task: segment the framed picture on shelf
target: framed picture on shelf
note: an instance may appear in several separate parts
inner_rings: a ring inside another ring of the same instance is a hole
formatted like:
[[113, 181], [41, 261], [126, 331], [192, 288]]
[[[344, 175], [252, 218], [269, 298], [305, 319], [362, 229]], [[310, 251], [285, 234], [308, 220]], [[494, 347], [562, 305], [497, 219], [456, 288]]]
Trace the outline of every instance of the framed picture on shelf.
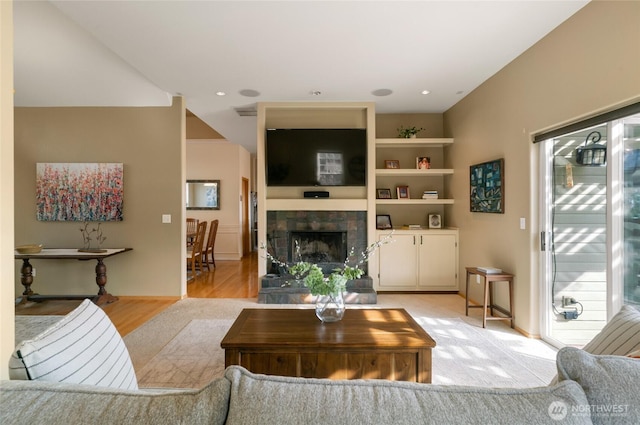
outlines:
[[390, 215], [376, 215], [376, 229], [391, 229], [392, 225]]
[[429, 214], [428, 217], [428, 224], [430, 229], [439, 229], [442, 227], [442, 223], [441, 216], [440, 214]]
[[400, 160], [385, 160], [384, 162], [386, 170], [387, 169], [396, 169], [400, 168], [399, 161]]
[[377, 199], [392, 199], [391, 192], [391, 190], [389, 189], [377, 189]]
[[396, 188], [397, 194], [397, 198], [400, 199], [409, 199], [410, 195], [409, 186], [397, 186]]
[[497, 213], [504, 213], [504, 159], [500, 159], [470, 166], [470, 212]]
[[430, 161], [430, 157], [417, 157], [416, 160], [416, 168], [419, 169], [430, 169], [431, 167]]

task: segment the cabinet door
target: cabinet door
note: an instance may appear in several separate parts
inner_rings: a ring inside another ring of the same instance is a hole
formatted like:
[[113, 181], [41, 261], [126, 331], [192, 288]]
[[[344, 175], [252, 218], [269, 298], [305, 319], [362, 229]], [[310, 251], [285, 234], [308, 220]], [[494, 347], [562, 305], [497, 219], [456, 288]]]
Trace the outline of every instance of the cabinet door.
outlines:
[[379, 285], [381, 289], [391, 288], [394, 289], [415, 289], [417, 282], [417, 241], [419, 237], [412, 234], [394, 234], [392, 243], [382, 245], [379, 250]]
[[419, 236], [420, 240], [419, 249], [419, 271], [418, 286], [423, 289], [444, 290], [458, 290], [457, 267], [457, 239], [455, 235], [447, 234], [440, 235], [423, 235]]

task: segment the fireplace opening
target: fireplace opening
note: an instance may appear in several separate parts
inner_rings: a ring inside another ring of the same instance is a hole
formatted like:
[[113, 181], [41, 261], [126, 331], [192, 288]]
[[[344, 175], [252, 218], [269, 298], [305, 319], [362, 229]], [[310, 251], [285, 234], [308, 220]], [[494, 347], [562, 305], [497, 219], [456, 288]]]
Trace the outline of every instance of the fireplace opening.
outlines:
[[347, 254], [347, 232], [335, 231], [298, 231], [290, 233], [288, 256], [289, 262], [294, 262], [303, 261], [322, 265], [336, 263], [342, 264], [346, 260]]

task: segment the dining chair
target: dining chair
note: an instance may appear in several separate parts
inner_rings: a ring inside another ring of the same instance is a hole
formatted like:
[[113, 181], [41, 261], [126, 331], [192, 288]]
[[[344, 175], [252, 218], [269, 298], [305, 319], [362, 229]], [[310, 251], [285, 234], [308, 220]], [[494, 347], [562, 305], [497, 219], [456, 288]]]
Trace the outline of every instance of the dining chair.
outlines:
[[[210, 229], [209, 230], [209, 234], [205, 248], [203, 250], [203, 260], [206, 267], [209, 268], [209, 263], [213, 264], [213, 268], [215, 268], [214, 250], [215, 242], [219, 221], [220, 220], [216, 219], [211, 221]], [[209, 252], [211, 256], [211, 261], [209, 261]]]
[[187, 246], [189, 246], [193, 245], [193, 242], [196, 235], [197, 229], [199, 222], [199, 220], [194, 218], [188, 218], [187, 217], [186, 222], [187, 227], [186, 228]]
[[191, 278], [195, 278], [197, 271], [203, 269], [202, 255], [204, 239], [206, 234], [207, 222], [203, 221], [204, 222], [199, 223], [197, 229], [194, 241], [192, 245], [187, 248], [187, 261], [188, 267], [191, 272]]

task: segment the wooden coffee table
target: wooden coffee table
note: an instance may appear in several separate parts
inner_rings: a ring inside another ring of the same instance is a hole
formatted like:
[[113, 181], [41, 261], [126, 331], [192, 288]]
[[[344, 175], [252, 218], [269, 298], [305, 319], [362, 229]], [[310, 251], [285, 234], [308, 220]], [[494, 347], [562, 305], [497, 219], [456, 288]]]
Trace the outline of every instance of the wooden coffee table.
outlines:
[[225, 352], [225, 366], [240, 365], [255, 373], [287, 376], [340, 379], [386, 379], [430, 383], [432, 378], [432, 358], [431, 349], [436, 346], [435, 342], [404, 309], [347, 309], [342, 321], [331, 323], [323, 323], [316, 317], [314, 309], [244, 309], [220, 343]]

